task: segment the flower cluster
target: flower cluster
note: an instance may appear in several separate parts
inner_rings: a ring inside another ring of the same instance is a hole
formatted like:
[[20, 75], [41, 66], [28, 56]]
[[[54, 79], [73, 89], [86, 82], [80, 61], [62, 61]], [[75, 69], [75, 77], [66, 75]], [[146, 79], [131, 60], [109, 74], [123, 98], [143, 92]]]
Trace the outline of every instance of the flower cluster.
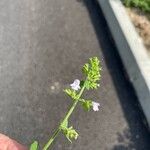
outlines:
[[85, 86], [87, 90], [92, 89], [97, 89], [99, 86], [98, 80], [99, 81], [101, 77], [100, 70], [101, 72], [100, 62], [97, 57], [94, 57], [89, 59], [89, 63], [87, 63], [84, 65], [82, 70], [84, 74], [85, 74], [87, 78], [85, 82]]
[[[100, 62], [97, 57], [94, 57], [89, 59], [89, 63], [87, 63], [84, 65], [82, 70], [84, 74], [86, 77], [85, 81], [80, 81], [79, 79], [75, 79], [73, 83], [71, 85], [70, 83], [71, 89], [66, 89], [63, 91], [75, 101], [81, 102], [80, 103], [84, 110], [89, 111], [92, 109], [95, 111], [99, 111], [99, 109], [100, 103], [90, 100], [88, 100], [81, 98], [80, 92], [77, 92], [81, 89], [82, 90], [84, 88], [88, 90], [91, 89], [97, 89], [97, 88], [99, 85], [99, 83], [98, 83], [101, 77], [100, 70], [101, 72]], [[74, 137], [72, 139], [77, 139], [78, 135], [76, 131], [74, 129], [65, 127], [66, 128], [62, 128], [65, 134], [65, 135], [70, 142], [70, 138], [69, 139], [70, 132], [68, 131], [73, 131], [71, 132], [75, 134], [70, 134]]]
[[77, 139], [79, 135], [76, 131], [75, 128], [74, 130], [72, 126], [68, 128], [62, 128], [62, 130], [68, 140], [72, 143], [72, 140], [76, 140]]
[[[72, 89], [66, 89], [65, 91], [71, 98], [75, 100], [78, 99], [78, 95], [75, 90], [75, 89], [79, 88], [78, 89], [82, 88], [80, 86], [80, 80], [76, 79], [75, 79], [73, 83], [71, 84], [70, 85]], [[92, 107], [94, 111], [99, 111], [99, 108], [100, 104], [91, 100], [79, 99], [79, 101], [80, 101], [82, 105], [85, 110], [90, 111], [91, 109]]]
[[[82, 96], [83, 92], [87, 89], [87, 90], [92, 89], [96, 89], [99, 87], [99, 83], [101, 76], [101, 71], [100, 62], [97, 57], [94, 57], [89, 59], [89, 62], [84, 65], [82, 70], [85, 76], [86, 76], [85, 80], [80, 81], [79, 79], [75, 79], [73, 83], [71, 85], [70, 83], [70, 88], [64, 90], [64, 91], [73, 101], [73, 103], [71, 107], [64, 118], [61, 122], [59, 126], [49, 140], [45, 145], [43, 149], [44, 150], [48, 150], [51, 145], [60, 132], [62, 132], [71, 143], [72, 141], [77, 139], [79, 135], [75, 129], [71, 126], [70, 128], [68, 125], [69, 119], [71, 115], [76, 107], [78, 103], [80, 103], [84, 110], [89, 111], [92, 109], [95, 111], [99, 111], [99, 109], [100, 103], [93, 101], [89, 99], [84, 99]], [[38, 142], [36, 141], [32, 143], [30, 147], [30, 150], [38, 150]]]

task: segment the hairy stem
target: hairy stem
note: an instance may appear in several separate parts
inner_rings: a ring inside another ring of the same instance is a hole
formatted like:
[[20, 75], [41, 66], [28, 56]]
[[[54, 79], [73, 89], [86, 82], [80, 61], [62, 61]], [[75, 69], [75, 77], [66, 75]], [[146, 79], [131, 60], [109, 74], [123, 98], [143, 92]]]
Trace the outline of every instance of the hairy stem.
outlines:
[[78, 97], [78, 99], [74, 101], [74, 102], [70, 109], [67, 113], [65, 117], [61, 123], [54, 133], [50, 139], [45, 145], [43, 149], [44, 150], [48, 150], [48, 149], [51, 145], [60, 132], [61, 130], [61, 124], [63, 124], [65, 121], [69, 119], [74, 110], [76, 106], [79, 101], [80, 98], [84, 91], [85, 87], [86, 86], [83, 86], [80, 91]]
[[58, 128], [51, 137], [50, 139], [44, 147], [43, 150], [47, 150], [53, 142], [59, 133], [60, 133], [61, 129], [59, 128]]

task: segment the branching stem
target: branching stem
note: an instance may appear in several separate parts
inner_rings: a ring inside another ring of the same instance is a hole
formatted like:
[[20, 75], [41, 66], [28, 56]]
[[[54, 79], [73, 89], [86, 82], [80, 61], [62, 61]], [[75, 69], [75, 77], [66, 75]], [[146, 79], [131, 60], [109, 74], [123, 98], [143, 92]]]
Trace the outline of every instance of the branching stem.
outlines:
[[48, 147], [49, 149], [51, 145], [55, 139], [59, 134], [61, 130], [61, 124], [62, 124], [69, 119], [74, 110], [78, 103], [80, 98], [82, 95], [84, 91], [85, 87], [85, 86], [84, 84], [80, 91], [78, 97], [78, 99], [76, 99], [71, 107], [67, 113], [65, 117], [59, 126], [49, 140], [45, 145], [43, 149], [44, 150], [48, 150]]

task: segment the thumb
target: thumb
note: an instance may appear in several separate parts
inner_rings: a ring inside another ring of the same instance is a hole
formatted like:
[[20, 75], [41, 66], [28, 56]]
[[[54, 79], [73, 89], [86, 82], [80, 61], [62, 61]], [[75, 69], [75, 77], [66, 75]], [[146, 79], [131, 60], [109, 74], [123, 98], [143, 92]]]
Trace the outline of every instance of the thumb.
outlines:
[[0, 150], [26, 150], [28, 149], [24, 146], [20, 144], [14, 140], [2, 134], [0, 134]]

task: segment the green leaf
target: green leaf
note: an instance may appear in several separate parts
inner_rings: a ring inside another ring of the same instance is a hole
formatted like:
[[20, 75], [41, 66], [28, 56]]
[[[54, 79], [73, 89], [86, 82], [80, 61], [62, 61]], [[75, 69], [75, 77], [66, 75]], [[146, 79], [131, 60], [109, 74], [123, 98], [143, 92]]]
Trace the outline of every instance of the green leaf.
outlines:
[[83, 69], [82, 70], [85, 75], [87, 75], [89, 70], [89, 64], [87, 62], [83, 67]]
[[30, 149], [31, 150], [38, 150], [38, 143], [39, 142], [35, 141], [31, 144]]
[[149, 13], [150, 11], [150, 0], [123, 0], [123, 4], [124, 2], [125, 6], [130, 7], [135, 7], [141, 9], [141, 10]]
[[84, 85], [85, 81], [83, 80], [81, 81], [80, 82], [80, 87], [82, 88]]
[[87, 90], [92, 89], [97, 89], [98, 85], [99, 85], [98, 81], [100, 80], [101, 76], [101, 71], [100, 62], [98, 58], [96, 57], [91, 58], [89, 59], [89, 63], [86, 63], [83, 67], [83, 71], [86, 75], [87, 77], [85, 83], [84, 82], [85, 87]]
[[85, 82], [85, 87], [88, 91], [90, 88], [90, 83], [87, 79]]
[[71, 127], [62, 129], [63, 132], [67, 139], [72, 143], [72, 140], [76, 140], [77, 139], [79, 135], [76, 131], [77, 130], [73, 129], [72, 125]]
[[78, 95], [75, 90], [69, 89], [65, 89], [64, 92], [73, 99], [75, 100], [78, 99]]
[[90, 100], [82, 100], [82, 107], [85, 109], [83, 110], [90, 111], [92, 107], [92, 101]]

